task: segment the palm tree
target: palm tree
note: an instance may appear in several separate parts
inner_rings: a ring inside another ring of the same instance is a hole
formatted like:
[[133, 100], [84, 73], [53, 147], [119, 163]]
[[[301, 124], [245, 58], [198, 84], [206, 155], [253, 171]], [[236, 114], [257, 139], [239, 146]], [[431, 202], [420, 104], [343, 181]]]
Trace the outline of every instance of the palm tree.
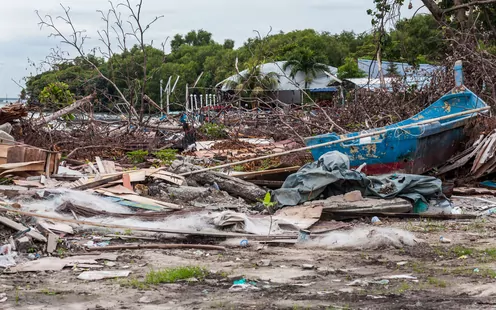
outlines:
[[240, 96], [245, 95], [257, 97], [261, 95], [267, 91], [275, 91], [279, 83], [279, 75], [274, 72], [263, 73], [260, 66], [254, 66], [240, 73], [234, 79], [226, 81], [227, 87], [236, 91]]
[[286, 70], [291, 67], [290, 76], [293, 80], [298, 72], [303, 72], [305, 79], [305, 89], [307, 89], [310, 84], [316, 77], [318, 73], [323, 72], [329, 72], [329, 67], [322, 62], [326, 62], [323, 56], [315, 55], [314, 51], [308, 48], [302, 48], [297, 50], [283, 66], [283, 70]]

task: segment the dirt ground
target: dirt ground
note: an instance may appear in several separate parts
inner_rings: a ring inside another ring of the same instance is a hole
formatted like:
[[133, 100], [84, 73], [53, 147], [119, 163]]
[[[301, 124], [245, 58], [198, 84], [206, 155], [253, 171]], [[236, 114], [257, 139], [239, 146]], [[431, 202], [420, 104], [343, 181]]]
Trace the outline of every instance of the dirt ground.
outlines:
[[[0, 290], [6, 293], [8, 300], [0, 304], [0, 309], [64, 309], [68, 310], [93, 309], [315, 309], [494, 309], [496, 305], [496, 245], [495, 236], [496, 220], [490, 218], [470, 221], [386, 220], [382, 226], [400, 228], [413, 232], [415, 236], [427, 241], [416, 246], [404, 248], [386, 248], [371, 250], [353, 250], [303, 249], [291, 245], [263, 246], [251, 241], [249, 248], [229, 247], [227, 252], [191, 250], [128, 250], [119, 252], [119, 257], [114, 266], [105, 265], [104, 270], [131, 270], [130, 278], [123, 279], [112, 279], [89, 282], [76, 279], [82, 271], [68, 268], [60, 272], [47, 272], [8, 274], [0, 274]], [[210, 271], [206, 279], [197, 279], [169, 284], [152, 285], [137, 288], [129, 284], [144, 279], [147, 272], [173, 266], [201, 266]], [[243, 277], [256, 283], [253, 290], [230, 291], [233, 281]], [[414, 279], [394, 279], [384, 280], [393, 275], [411, 275]], [[451, 239], [451, 244], [440, 243], [440, 236]], [[362, 226], [371, 226], [364, 221], [353, 225]], [[302, 268], [304, 264], [313, 265], [313, 269]], [[256, 264], [264, 259], [265, 264]]]

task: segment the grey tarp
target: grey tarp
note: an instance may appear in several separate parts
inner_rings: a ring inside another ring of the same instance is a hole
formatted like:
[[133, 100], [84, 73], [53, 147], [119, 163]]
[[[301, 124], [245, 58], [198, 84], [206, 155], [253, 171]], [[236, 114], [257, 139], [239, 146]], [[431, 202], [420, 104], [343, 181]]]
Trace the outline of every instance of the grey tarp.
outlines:
[[280, 206], [294, 206], [317, 198], [322, 195], [326, 198], [330, 196], [339, 195], [359, 189], [364, 197], [390, 198], [399, 197], [406, 198], [415, 201], [422, 199], [425, 203], [429, 199], [439, 197], [442, 193], [442, 183], [439, 179], [427, 176], [404, 174], [396, 174], [373, 177], [350, 169], [350, 162], [348, 156], [336, 151], [332, 151], [321, 156], [318, 161], [304, 165], [298, 172], [289, 176], [284, 183], [282, 188], [274, 191], [273, 196]]

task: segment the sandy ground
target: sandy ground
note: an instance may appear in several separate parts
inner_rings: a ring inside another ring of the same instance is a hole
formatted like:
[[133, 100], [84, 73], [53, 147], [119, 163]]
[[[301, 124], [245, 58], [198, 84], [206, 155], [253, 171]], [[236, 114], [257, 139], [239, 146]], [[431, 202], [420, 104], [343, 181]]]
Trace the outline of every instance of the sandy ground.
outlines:
[[[89, 282], [76, 279], [82, 270], [66, 269], [60, 272], [45, 272], [12, 274], [4, 273], [0, 275], [0, 292], [5, 292], [8, 300], [0, 304], [0, 309], [62, 309], [66, 310], [95, 309], [296, 309], [494, 309], [496, 305], [496, 243], [495, 239], [496, 219], [481, 219], [472, 221], [460, 221], [392, 220], [383, 222], [383, 227], [393, 227], [410, 231], [426, 242], [410, 247], [384, 247], [366, 250], [360, 249], [336, 250], [321, 248], [301, 248], [290, 245], [262, 246], [252, 241], [249, 248], [229, 247], [227, 252], [190, 250], [130, 250], [118, 252], [119, 256], [114, 267], [105, 266], [104, 270], [132, 270], [131, 276], [127, 280], [112, 279]], [[143, 280], [148, 271], [174, 266], [201, 266], [209, 270], [210, 274], [204, 280], [155, 285], [139, 288], [129, 286], [129, 279]], [[229, 289], [235, 280], [243, 277], [256, 283], [256, 289], [234, 292]], [[414, 279], [390, 279], [395, 275], [411, 275]], [[451, 239], [452, 243], [443, 245], [439, 240], [440, 236]], [[270, 266], [256, 265], [262, 260], [270, 260]], [[374, 229], [364, 222], [353, 225]], [[314, 265], [313, 269], [302, 268], [304, 264]]]

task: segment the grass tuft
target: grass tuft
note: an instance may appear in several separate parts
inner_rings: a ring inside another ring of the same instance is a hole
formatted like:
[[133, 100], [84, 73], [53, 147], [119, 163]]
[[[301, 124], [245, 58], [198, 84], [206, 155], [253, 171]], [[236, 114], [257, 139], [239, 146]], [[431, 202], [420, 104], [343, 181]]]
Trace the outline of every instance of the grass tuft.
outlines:
[[433, 277], [429, 277], [428, 279], [428, 283], [431, 285], [438, 287], [443, 288], [447, 287], [447, 283], [443, 280]]
[[145, 283], [148, 284], [173, 283], [178, 282], [176, 281], [192, 278], [197, 278], [198, 280], [202, 280], [208, 275], [208, 271], [202, 267], [194, 266], [183, 266], [185, 267], [168, 268], [157, 271], [151, 270], [153, 271], [148, 272], [145, 278]]

